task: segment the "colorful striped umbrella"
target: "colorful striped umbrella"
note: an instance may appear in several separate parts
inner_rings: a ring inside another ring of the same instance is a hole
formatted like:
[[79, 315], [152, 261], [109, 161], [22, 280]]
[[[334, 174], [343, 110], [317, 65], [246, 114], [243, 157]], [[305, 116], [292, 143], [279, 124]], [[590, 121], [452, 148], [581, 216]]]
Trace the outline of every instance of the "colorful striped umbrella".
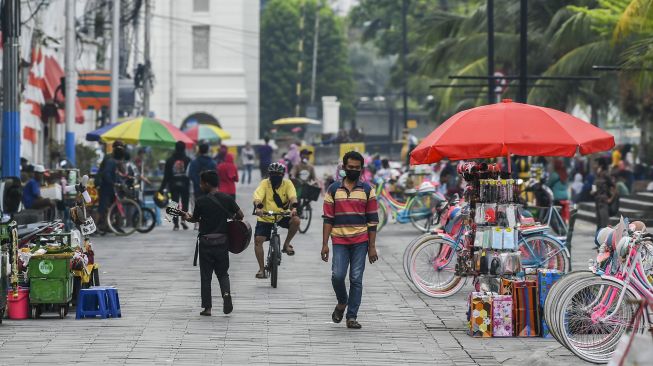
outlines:
[[273, 125], [320, 125], [321, 123], [320, 121], [303, 117], [290, 117], [286, 118], [283, 118], [273, 121]]
[[96, 130], [87, 133], [86, 136], [86, 140], [89, 141], [99, 141], [101, 140], [101, 136], [110, 130], [117, 126], [123, 122], [118, 122], [110, 124], [109, 124], [102, 127]]
[[127, 144], [138, 144], [146, 146], [173, 147], [177, 141], [183, 141], [189, 149], [195, 143], [180, 130], [169, 122], [153, 118], [138, 117], [118, 124], [114, 127], [101, 134], [100, 138], [104, 142], [110, 143], [116, 140], [121, 140]]
[[185, 130], [184, 133], [194, 141], [196, 142], [201, 141], [208, 141], [212, 142], [230, 139], [231, 135], [220, 127], [210, 124], [199, 124], [196, 126]]

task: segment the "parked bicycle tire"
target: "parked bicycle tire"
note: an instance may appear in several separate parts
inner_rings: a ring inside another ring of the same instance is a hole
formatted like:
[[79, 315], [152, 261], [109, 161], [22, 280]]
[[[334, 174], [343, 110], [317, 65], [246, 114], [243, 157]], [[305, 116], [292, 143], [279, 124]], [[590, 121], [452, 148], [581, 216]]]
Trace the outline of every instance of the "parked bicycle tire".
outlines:
[[377, 225], [377, 233], [380, 232], [387, 223], [388, 219], [388, 214], [387, 209], [385, 205], [382, 201], [378, 201], [378, 212], [379, 222]]
[[[519, 249], [521, 253], [522, 267], [530, 267], [551, 269], [555, 269], [562, 273], [568, 273], [570, 266], [570, 256], [566, 246], [552, 236], [545, 234], [526, 236], [519, 242]], [[532, 262], [537, 263], [534, 266]]]
[[310, 226], [312, 218], [312, 208], [309, 201], [306, 201], [302, 206], [300, 212], [300, 225], [299, 230], [302, 234], [307, 232]]
[[408, 205], [406, 208], [411, 224], [417, 229], [425, 233], [430, 231], [434, 223], [433, 222], [435, 211], [439, 202], [438, 197], [433, 193], [421, 193], [409, 201]]
[[[434, 235], [433, 237], [423, 241], [415, 246], [411, 254], [409, 269], [411, 279], [416, 288], [425, 295], [436, 298], [445, 298], [453, 295], [462, 289], [466, 283], [467, 278], [455, 275], [455, 268], [457, 261], [457, 254], [454, 243], [442, 237]], [[436, 260], [439, 269], [435, 270], [436, 264]]]
[[[571, 285], [564, 296], [558, 304], [556, 313], [561, 314], [554, 325], [566, 331], [560, 332], [563, 342], [574, 354], [586, 361], [596, 363], [605, 363], [611, 358], [622, 335], [631, 330], [629, 324], [637, 309], [637, 304], [628, 302], [638, 299], [638, 295], [629, 288], [624, 288], [623, 284], [612, 279], [595, 276], [584, 281], [579, 281]], [[607, 309], [606, 316], [607, 321], [600, 321], [603, 316], [596, 318], [597, 299], [604, 297], [607, 292], [612, 292], [613, 299]], [[636, 326], [639, 331], [644, 331], [643, 318], [641, 323]]]
[[[145, 207], [141, 207], [142, 213], [140, 226], [138, 226], [136, 230], [140, 233], [148, 233], [154, 229], [156, 225], [156, 214], [154, 210], [150, 208]], [[135, 216], [139, 213], [135, 212], [133, 220], [139, 219]]]
[[278, 267], [280, 263], [280, 254], [281, 256], [280, 247], [280, 240], [279, 236], [273, 236], [270, 241], [269, 257], [270, 257], [269, 263], [270, 269], [270, 279], [272, 288], [277, 288], [278, 274]]
[[[140, 225], [140, 223], [142, 216], [142, 211], [140, 206], [135, 200], [124, 198], [119, 200], [123, 208], [124, 216], [121, 212], [116, 201], [109, 208], [107, 216], [107, 224], [110, 230], [117, 235], [124, 236], [133, 234]], [[137, 216], [138, 220], [133, 219]]]

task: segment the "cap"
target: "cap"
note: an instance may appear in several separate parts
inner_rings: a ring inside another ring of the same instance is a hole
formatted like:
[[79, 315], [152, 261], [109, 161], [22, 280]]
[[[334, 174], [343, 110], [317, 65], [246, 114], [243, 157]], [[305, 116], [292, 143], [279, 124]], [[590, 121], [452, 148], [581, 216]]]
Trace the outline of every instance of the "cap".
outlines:
[[33, 171], [39, 173], [45, 173], [45, 167], [43, 165], [37, 164], [33, 166]]
[[112, 145], [112, 146], [114, 149], [119, 147], [123, 147], [123, 149], [125, 145], [123, 141], [121, 140], [115, 140]]
[[302, 149], [300, 153], [302, 154], [309, 155], [313, 153], [311, 150], [306, 149]]

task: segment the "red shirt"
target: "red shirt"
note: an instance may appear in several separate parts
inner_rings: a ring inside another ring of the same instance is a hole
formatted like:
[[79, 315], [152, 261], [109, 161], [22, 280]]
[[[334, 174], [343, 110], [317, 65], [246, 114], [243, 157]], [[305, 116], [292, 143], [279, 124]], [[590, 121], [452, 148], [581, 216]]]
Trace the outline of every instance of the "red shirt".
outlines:
[[236, 183], [239, 180], [238, 175], [238, 170], [234, 162], [234, 158], [232, 154], [227, 154], [224, 161], [218, 165], [217, 170], [218, 175], [219, 179], [219, 184], [218, 188], [220, 192], [227, 194], [236, 195]]

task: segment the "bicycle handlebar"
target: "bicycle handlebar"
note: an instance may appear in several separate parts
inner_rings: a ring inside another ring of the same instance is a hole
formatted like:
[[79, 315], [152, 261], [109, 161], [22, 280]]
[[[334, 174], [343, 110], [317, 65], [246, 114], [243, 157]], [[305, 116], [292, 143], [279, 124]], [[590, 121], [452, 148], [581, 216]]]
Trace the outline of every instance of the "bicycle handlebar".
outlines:
[[291, 215], [291, 213], [286, 211], [287, 212], [280, 212], [266, 211], [268, 212], [263, 212], [261, 215], [261, 217], [290, 217]]

